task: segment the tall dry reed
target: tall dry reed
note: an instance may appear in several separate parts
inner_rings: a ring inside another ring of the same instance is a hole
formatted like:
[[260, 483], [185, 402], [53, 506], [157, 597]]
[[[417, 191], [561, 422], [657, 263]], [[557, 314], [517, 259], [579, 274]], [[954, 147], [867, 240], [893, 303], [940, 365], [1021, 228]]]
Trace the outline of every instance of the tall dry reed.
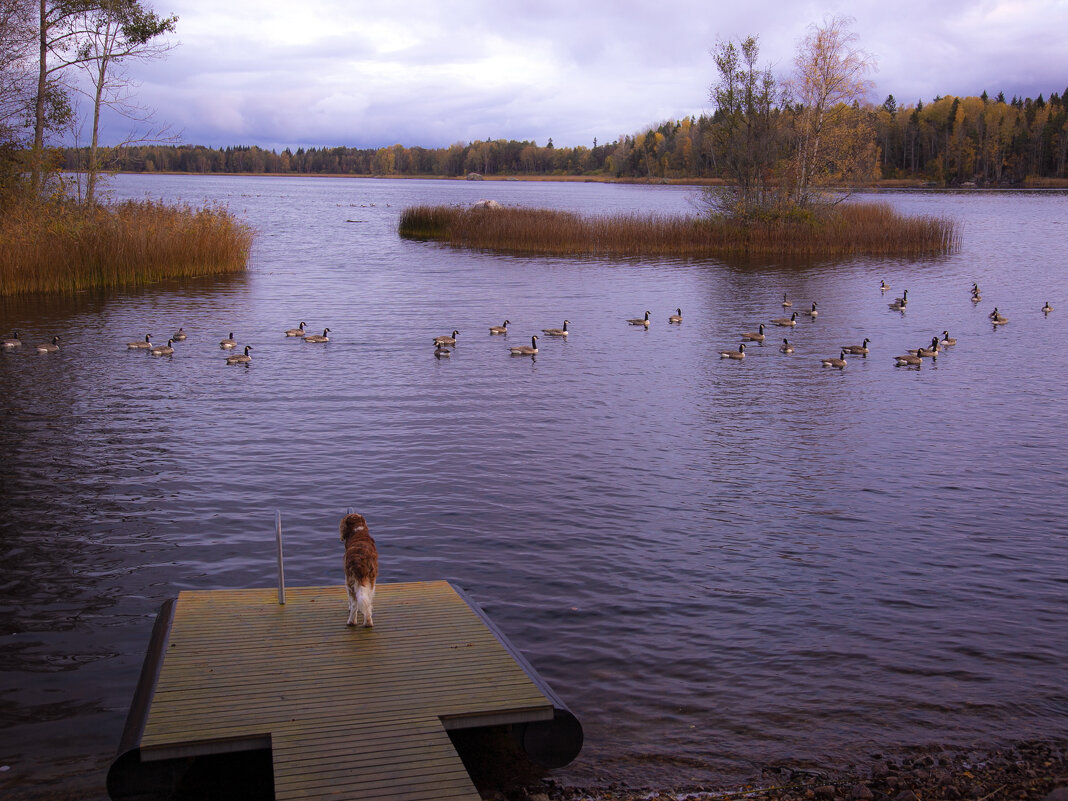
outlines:
[[458, 247], [547, 255], [697, 257], [739, 255], [806, 256], [887, 255], [914, 256], [954, 252], [960, 245], [960, 234], [954, 221], [943, 217], [903, 216], [884, 203], [843, 204], [817, 214], [793, 214], [741, 222], [725, 218], [691, 217], [650, 214], [620, 214], [608, 216], [583, 216], [569, 212], [522, 208], [472, 209], [444, 206], [415, 206], [403, 211], [398, 232], [404, 237], [439, 240]]
[[71, 203], [24, 204], [5, 208], [0, 224], [0, 296], [40, 292], [72, 292], [90, 288], [139, 285], [167, 279], [227, 273], [246, 269], [253, 238], [252, 229], [223, 208], [197, 209], [148, 201], [130, 202], [107, 206], [88, 206]]

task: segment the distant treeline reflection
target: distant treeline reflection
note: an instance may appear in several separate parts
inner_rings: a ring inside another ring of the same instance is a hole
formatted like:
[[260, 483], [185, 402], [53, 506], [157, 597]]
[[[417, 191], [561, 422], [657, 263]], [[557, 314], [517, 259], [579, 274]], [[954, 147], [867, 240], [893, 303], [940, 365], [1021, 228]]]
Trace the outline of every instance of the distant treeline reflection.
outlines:
[[[226, 147], [144, 145], [115, 149], [106, 162], [114, 169], [131, 172], [320, 174], [459, 177], [472, 173], [488, 176], [588, 176], [629, 179], [720, 179], [728, 176], [711, 145], [719, 115], [701, 116], [665, 123], [635, 135], [621, 136], [611, 143], [572, 147], [538, 146], [534, 141], [494, 140], [436, 148], [394, 146], [368, 149], [341, 147], [274, 151], [252, 146]], [[884, 179], [916, 179], [951, 184], [1014, 185], [1029, 179], [1067, 178], [1068, 130], [1064, 95], [1052, 94], [1049, 99], [989, 98], [985, 92], [979, 97], [940, 97], [927, 104], [899, 106], [891, 94], [881, 106], [866, 107], [881, 151], [881, 174]], [[87, 162], [86, 148], [65, 151], [65, 168], [82, 170]]]

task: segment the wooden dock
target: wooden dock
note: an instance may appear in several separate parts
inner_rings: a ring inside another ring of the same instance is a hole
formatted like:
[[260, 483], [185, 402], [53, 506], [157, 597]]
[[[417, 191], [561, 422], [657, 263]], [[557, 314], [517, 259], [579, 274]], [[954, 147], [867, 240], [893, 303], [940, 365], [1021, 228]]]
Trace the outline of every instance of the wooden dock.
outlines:
[[146, 797], [141, 786], [154, 782], [153, 765], [166, 777], [194, 757], [270, 749], [276, 799], [462, 799], [476, 801], [479, 797], [448, 735], [447, 730], [509, 724], [532, 727], [527, 739], [537, 751], [546, 742], [550, 763], [566, 764], [581, 748], [581, 727], [540, 678], [475, 605], [444, 581], [378, 585], [373, 629], [346, 627], [347, 599], [344, 587], [289, 588], [282, 606], [274, 589], [181, 592], [166, 619], [162, 611], [153, 638], [157, 654], [149, 653], [118, 757], [109, 773], [108, 788], [113, 799]]

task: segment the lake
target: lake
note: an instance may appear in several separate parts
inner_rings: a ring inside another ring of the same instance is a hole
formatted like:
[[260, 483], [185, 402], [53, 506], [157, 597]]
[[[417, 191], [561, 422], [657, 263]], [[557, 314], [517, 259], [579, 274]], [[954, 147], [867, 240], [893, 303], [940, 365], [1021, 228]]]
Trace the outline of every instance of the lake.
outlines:
[[[877, 197], [908, 213], [946, 215], [963, 225], [961, 252], [923, 259], [862, 258], [804, 263], [529, 258], [460, 251], [397, 237], [399, 212], [416, 203], [471, 203], [480, 199], [599, 213], [626, 211], [690, 212], [698, 189], [670, 186], [255, 177], [119, 176], [113, 196], [226, 205], [259, 231], [247, 274], [121, 291], [0, 301], [0, 334], [18, 329], [30, 344], [61, 336], [60, 352], [40, 355], [30, 346], [0, 353], [0, 767], [0, 791], [28, 798], [102, 794], [158, 606], [183, 589], [275, 586], [274, 514], [282, 512], [289, 586], [342, 583], [338, 520], [350, 506], [366, 516], [381, 553], [381, 582], [452, 579], [480, 604], [582, 720], [587, 741], [578, 761], [554, 775], [572, 784], [614, 779], [666, 785], [755, 782], [776, 766], [847, 765], [919, 745], [983, 745], [1068, 734], [1068, 400], [1068, 192], [883, 192]], [[946, 331], [960, 342], [918, 369], [894, 367], [893, 357]], [[172, 357], [154, 358], [124, 346], [151, 333], [158, 344], [181, 326], [189, 335]], [[541, 338], [537, 358], [512, 358], [507, 350], [569, 319], [568, 340]], [[230, 333], [253, 348], [251, 365], [227, 366], [218, 343]], [[819, 362], [866, 338], [871, 352], [838, 371]], [[776, 328], [784, 292], [800, 311], [818, 302], [819, 316]], [[763, 321], [767, 343], [750, 343], [744, 362], [718, 358]], [[302, 321], [331, 340], [317, 346], [281, 333]], [[434, 359], [432, 338], [459, 330], [451, 358]], [[996, 305], [1010, 322], [995, 328], [987, 317]], [[887, 307], [907, 288], [906, 313]], [[376, 624], [389, 626], [389, 606], [377, 606]], [[649, 329], [626, 324], [650, 310]], [[982, 303], [969, 302], [973, 281], [983, 289]], [[507, 318], [508, 336], [489, 336]], [[666, 321], [681, 306], [683, 324]], [[779, 353], [785, 335], [796, 352]]]

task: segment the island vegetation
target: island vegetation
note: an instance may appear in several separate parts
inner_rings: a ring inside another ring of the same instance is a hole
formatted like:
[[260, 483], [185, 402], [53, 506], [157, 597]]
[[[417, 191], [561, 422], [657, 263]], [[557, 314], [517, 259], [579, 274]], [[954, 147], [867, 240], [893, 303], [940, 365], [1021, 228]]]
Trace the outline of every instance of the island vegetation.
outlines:
[[846, 204], [833, 211], [741, 218], [728, 215], [667, 216], [654, 214], [584, 215], [547, 209], [440, 206], [416, 206], [403, 210], [399, 230], [405, 238], [438, 240], [453, 246], [515, 253], [563, 256], [650, 256], [676, 258], [752, 255], [796, 256], [897, 255], [912, 256], [950, 252], [960, 247], [960, 235], [952, 220], [931, 216], [904, 217], [884, 203]]
[[[161, 57], [168, 48], [158, 38], [175, 29], [176, 17], [162, 18], [139, 0], [0, 0], [0, 296], [37, 292], [67, 292], [96, 287], [138, 284], [170, 278], [244, 270], [252, 245], [252, 230], [222, 208], [171, 207], [151, 201], [110, 204], [99, 202], [98, 189], [111, 149], [99, 146], [100, 110], [109, 107], [140, 123], [151, 117], [132, 102], [131, 85], [122, 69], [128, 61]], [[75, 95], [80, 91], [86, 98], [91, 136], [85, 171], [73, 181], [64, 175], [62, 151], [48, 146], [49, 141], [77, 128], [80, 122]]]

